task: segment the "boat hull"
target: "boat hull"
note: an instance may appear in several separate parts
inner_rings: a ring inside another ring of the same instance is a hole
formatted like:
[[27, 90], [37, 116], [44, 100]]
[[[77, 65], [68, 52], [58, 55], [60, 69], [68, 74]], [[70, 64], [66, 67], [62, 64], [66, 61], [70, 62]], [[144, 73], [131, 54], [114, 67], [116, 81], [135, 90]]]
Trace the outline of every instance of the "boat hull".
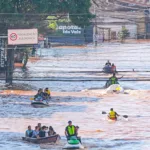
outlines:
[[46, 104], [42, 102], [32, 102], [31, 105], [32, 106], [35, 108], [40, 108], [49, 107], [49, 104]]
[[79, 143], [80, 144], [74, 144], [74, 145], [67, 143], [64, 147], [63, 149], [84, 149], [84, 146]]
[[58, 134], [53, 136], [41, 138], [34, 138], [26, 137], [22, 137], [22, 140], [33, 143], [37, 144], [50, 143], [56, 143], [60, 138], [60, 136]]

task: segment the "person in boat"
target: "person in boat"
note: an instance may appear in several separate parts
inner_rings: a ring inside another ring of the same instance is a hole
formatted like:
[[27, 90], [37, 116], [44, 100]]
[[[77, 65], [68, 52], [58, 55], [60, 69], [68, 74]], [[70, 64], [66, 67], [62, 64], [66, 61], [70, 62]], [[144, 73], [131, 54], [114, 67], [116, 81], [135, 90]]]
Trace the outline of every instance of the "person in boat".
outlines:
[[117, 78], [115, 73], [113, 73], [113, 76], [109, 78], [109, 80], [112, 86], [112, 84], [117, 84], [118, 82], [118, 78]]
[[105, 65], [106, 66], [111, 66], [111, 63], [108, 61], [110, 60], [108, 60]]
[[117, 78], [115, 73], [113, 73], [113, 76], [108, 79], [110, 80], [107, 81], [105, 86], [106, 88], [110, 86], [111, 85], [116, 84], [120, 84], [118, 83], [118, 79], [124, 78], [123, 77], [123, 76], [119, 78]]
[[39, 137], [41, 138], [46, 137], [46, 126], [42, 126], [41, 131], [39, 133]]
[[77, 138], [80, 142], [82, 145], [81, 139], [82, 138], [78, 136], [79, 126], [75, 126], [75, 134]]
[[48, 135], [51, 136], [56, 135], [56, 133], [51, 125], [49, 128]]
[[49, 137], [48, 131], [49, 133], [49, 128], [47, 126], [45, 132], [45, 137]]
[[41, 123], [38, 123], [37, 125], [39, 128], [40, 131], [41, 129]]
[[72, 126], [72, 121], [68, 121], [68, 125], [65, 129], [65, 133], [67, 140], [70, 140], [71, 137], [74, 136], [81, 142], [81, 138], [78, 138], [77, 135], [78, 132], [76, 132], [76, 128], [73, 124]]
[[32, 134], [32, 138], [38, 138], [39, 136], [39, 127], [37, 126], [36, 125], [35, 129]]
[[111, 108], [109, 114], [108, 113], [108, 118], [112, 120], [117, 120], [117, 117], [120, 115], [116, 113], [113, 109], [114, 108]]
[[40, 88], [38, 91], [38, 93], [34, 96], [34, 100], [41, 101], [43, 101], [45, 98], [43, 91], [44, 90]]
[[116, 71], [116, 67], [113, 63], [111, 67], [111, 72], [115, 73]]
[[30, 124], [28, 127], [28, 130], [26, 130], [25, 135], [27, 137], [31, 137], [33, 132], [33, 129], [32, 131]]
[[76, 135], [75, 132], [75, 127], [76, 126], [72, 125], [72, 121], [68, 121], [68, 125], [65, 129], [65, 134], [67, 138], [67, 140], [69, 140], [71, 136], [75, 136]]
[[46, 89], [45, 87], [44, 94], [46, 98], [47, 99], [51, 98], [51, 94], [49, 89], [47, 87]]

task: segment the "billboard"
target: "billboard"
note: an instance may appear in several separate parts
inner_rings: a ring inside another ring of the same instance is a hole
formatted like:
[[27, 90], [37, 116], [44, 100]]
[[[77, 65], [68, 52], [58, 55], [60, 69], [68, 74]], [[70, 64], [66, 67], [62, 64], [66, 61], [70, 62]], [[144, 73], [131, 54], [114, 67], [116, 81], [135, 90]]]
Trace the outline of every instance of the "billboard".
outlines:
[[38, 42], [38, 30], [36, 29], [9, 29], [8, 32], [8, 45], [20, 45], [24, 44], [22, 45], [27, 44], [37, 44]]
[[71, 44], [76, 45], [82, 45], [86, 43], [87, 42], [92, 42], [93, 40], [93, 26], [85, 27], [83, 28], [76, 25], [62, 22], [63, 23], [57, 23], [57, 27], [56, 30], [51, 33], [48, 37], [48, 41], [54, 43], [59, 43], [73, 45]]
[[82, 35], [83, 33], [83, 29], [82, 28], [75, 25], [59, 25], [57, 28], [58, 32], [60, 32], [65, 35]]

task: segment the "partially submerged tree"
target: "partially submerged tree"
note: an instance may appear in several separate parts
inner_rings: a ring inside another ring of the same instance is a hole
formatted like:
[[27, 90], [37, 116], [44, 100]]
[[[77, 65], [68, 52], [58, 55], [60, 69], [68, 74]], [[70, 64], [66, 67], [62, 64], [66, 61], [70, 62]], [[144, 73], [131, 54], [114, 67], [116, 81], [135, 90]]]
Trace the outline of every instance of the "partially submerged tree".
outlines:
[[118, 35], [122, 43], [124, 42], [127, 37], [129, 37], [130, 33], [128, 29], [124, 26], [122, 26], [122, 30], [118, 33]]

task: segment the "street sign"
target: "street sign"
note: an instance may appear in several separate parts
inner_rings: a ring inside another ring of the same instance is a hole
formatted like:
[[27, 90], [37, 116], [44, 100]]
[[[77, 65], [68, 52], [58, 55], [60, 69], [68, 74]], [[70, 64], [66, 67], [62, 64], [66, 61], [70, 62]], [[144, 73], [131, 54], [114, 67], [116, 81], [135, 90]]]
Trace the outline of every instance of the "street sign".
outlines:
[[8, 32], [8, 45], [20, 45], [24, 44], [22, 45], [27, 44], [38, 44], [38, 30], [36, 29], [9, 29]]

